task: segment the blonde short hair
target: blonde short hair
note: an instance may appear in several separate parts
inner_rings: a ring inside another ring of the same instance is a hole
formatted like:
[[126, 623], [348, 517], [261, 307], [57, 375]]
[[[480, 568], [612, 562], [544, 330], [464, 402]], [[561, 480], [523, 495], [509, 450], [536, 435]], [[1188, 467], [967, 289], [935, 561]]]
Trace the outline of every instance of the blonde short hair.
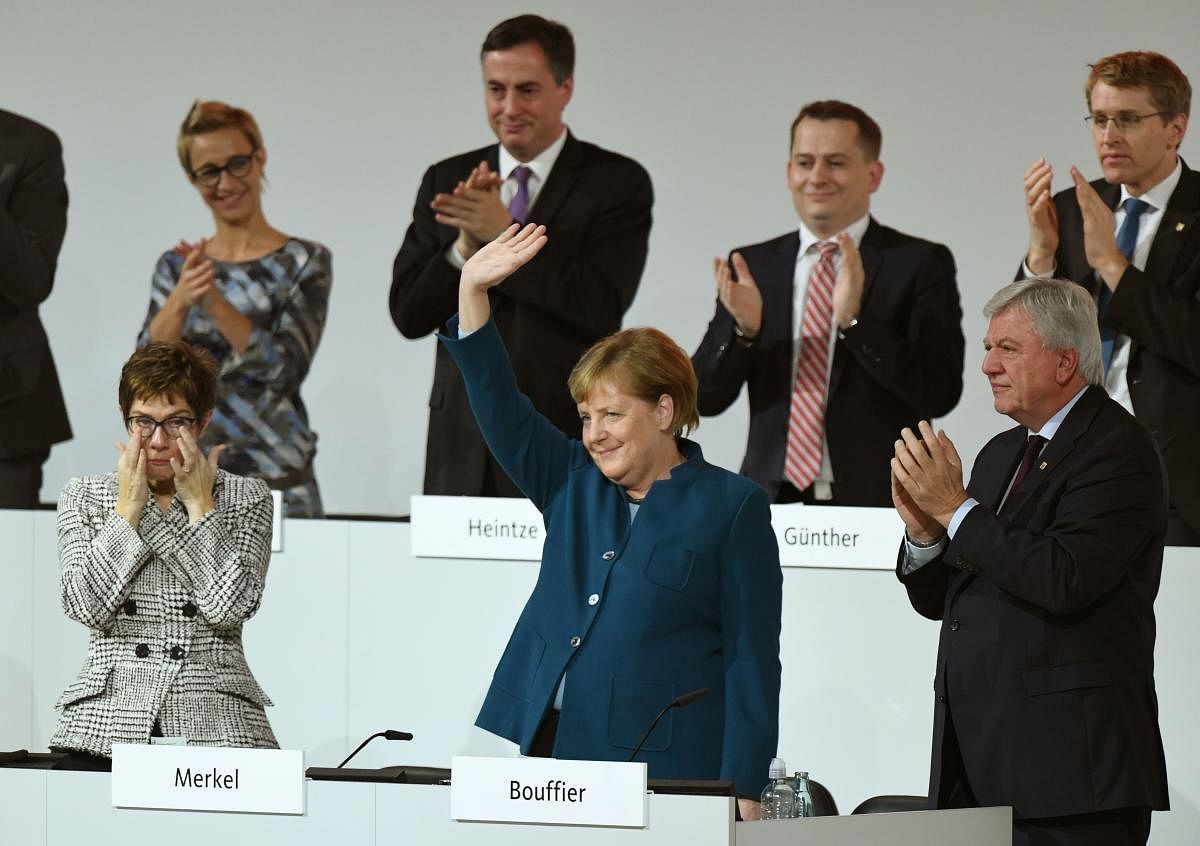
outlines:
[[191, 153], [191, 142], [195, 136], [227, 128], [233, 128], [241, 131], [256, 151], [262, 148], [262, 136], [254, 117], [247, 111], [219, 101], [207, 101], [195, 100], [181, 125], [177, 140], [177, 152], [181, 165], [188, 177], [192, 178]]
[[600, 381], [609, 381], [622, 390], [645, 401], [656, 404], [664, 393], [671, 397], [674, 405], [673, 432], [675, 436], [687, 435], [699, 425], [697, 401], [697, 380], [689, 357], [670, 337], [656, 329], [644, 327], [627, 329], [602, 339], [585, 352], [573, 369], [567, 382], [573, 400], [578, 403], [585, 400]]

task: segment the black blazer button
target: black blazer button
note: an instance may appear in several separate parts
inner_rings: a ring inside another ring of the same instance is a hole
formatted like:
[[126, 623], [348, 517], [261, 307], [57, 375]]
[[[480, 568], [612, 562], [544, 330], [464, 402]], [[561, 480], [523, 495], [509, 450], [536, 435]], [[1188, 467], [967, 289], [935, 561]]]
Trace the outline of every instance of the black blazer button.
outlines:
[[144, 658], [148, 657], [150, 651], [148, 645], [143, 643], [138, 645], [135, 650], [135, 655], [139, 658]]
[[949, 627], [950, 631], [955, 632], [959, 630], [960, 624], [959, 620], [955, 619], [950, 622]]
[[184, 657], [185, 653], [183, 648], [179, 646], [175, 646], [171, 648], [170, 653], [171, 660], [180, 660]]
[[183, 615], [187, 618], [194, 618], [198, 612], [197, 606], [193, 602], [189, 601], [183, 605], [181, 610]]
[[131, 598], [125, 601], [122, 606], [122, 611], [127, 615], [132, 616], [137, 614], [136, 602]]

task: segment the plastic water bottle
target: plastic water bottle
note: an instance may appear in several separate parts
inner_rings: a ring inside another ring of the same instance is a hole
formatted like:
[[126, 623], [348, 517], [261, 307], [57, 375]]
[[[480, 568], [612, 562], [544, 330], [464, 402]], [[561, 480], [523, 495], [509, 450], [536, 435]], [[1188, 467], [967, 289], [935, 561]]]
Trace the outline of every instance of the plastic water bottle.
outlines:
[[769, 771], [770, 782], [761, 793], [761, 815], [763, 820], [774, 820], [794, 818], [798, 816], [795, 791], [786, 775], [786, 765], [783, 759], [772, 758]]
[[793, 779], [793, 786], [798, 817], [810, 817], [815, 816], [813, 805], [812, 791], [807, 772], [797, 771]]

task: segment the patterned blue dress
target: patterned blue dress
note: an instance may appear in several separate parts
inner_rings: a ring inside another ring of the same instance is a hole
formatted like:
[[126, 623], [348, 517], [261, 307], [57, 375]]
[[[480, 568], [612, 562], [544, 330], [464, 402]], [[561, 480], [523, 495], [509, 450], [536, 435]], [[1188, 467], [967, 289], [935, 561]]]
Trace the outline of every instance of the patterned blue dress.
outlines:
[[[332, 278], [331, 251], [316, 242], [291, 238], [279, 250], [256, 260], [236, 263], [213, 260], [215, 283], [225, 299], [254, 325], [246, 351], [238, 355], [202, 308], [194, 307], [186, 317], [182, 337], [185, 342], [208, 349], [219, 364], [217, 402], [211, 422], [200, 443], [206, 449], [222, 443], [227, 445], [219, 464], [230, 473], [264, 479], [271, 488], [283, 491], [284, 517], [323, 517], [323, 508], [313, 468], [317, 436], [312, 430], [299, 393], [324, 329]], [[150, 343], [149, 325], [177, 284], [185, 258], [172, 250], [161, 255], [154, 272], [148, 312], [138, 340], [139, 348]]]

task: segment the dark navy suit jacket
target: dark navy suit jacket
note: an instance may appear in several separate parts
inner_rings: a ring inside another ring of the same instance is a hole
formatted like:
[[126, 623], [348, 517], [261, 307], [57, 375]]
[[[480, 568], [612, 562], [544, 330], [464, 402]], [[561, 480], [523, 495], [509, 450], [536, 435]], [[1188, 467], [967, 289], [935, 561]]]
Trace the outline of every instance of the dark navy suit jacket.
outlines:
[[53, 131], [21, 116], [0, 110], [0, 459], [17, 458], [71, 438], [71, 431], [49, 343], [37, 310], [51, 292], [60, 247], [65, 233], [68, 197], [65, 183], [60, 141]]
[[[889, 464], [900, 429], [951, 412], [961, 395], [964, 347], [953, 257], [946, 247], [901, 233], [871, 220], [860, 245], [865, 274], [863, 299], [857, 325], [841, 333], [835, 343], [824, 423], [839, 505], [891, 506]], [[749, 393], [750, 425], [742, 473], [762, 485], [774, 499], [783, 475], [793, 374], [793, 280], [800, 238], [795, 231], [769, 241], [739, 249], [763, 296], [763, 328], [749, 348], [734, 340], [732, 317], [720, 302], [693, 360], [699, 382], [699, 413], [710, 417], [732, 405], [746, 384]]]
[[473, 412], [495, 457], [543, 514], [547, 532], [538, 580], [496, 669], [476, 725], [516, 742], [526, 752], [554, 697], [561, 676], [567, 676], [554, 756], [573, 759], [626, 760], [659, 710], [683, 693], [706, 686], [712, 693], [685, 708], [672, 711], [659, 724], [640, 755], [654, 778], [720, 778], [734, 781], [739, 794], [756, 797], [767, 781], [768, 766], [776, 751], [780, 676], [779, 648], [782, 578], [767, 496], [755, 483], [705, 462], [698, 445], [681, 439], [685, 462], [651, 487], [632, 524], [625, 492], [598, 470], [580, 442], [568, 439], [538, 412], [518, 389], [494, 322], [462, 339], [440, 338], [463, 372]]
[[991, 439], [976, 459], [967, 492], [981, 503], [968, 513], [941, 557], [901, 579], [917, 612], [942, 623], [935, 681], [935, 719], [929, 800], [936, 807], [945, 779], [954, 779], [943, 756], [950, 714], [970, 787], [981, 806], [1011, 805], [1017, 818], [1068, 816], [1129, 807], [1168, 808], [1165, 761], [1158, 723], [1153, 668], [1155, 625], [1153, 603], [1159, 587], [1166, 522], [1166, 493], [1161, 460], [1146, 428], [1097, 387], [1091, 387], [1072, 408], [1001, 516], [995, 514], [1025, 447], [1027, 429], [1018, 426]]
[[[638, 287], [647, 254], [653, 196], [649, 175], [637, 162], [569, 135], [531, 211], [531, 221], [546, 225], [550, 240], [538, 258], [489, 291], [494, 320], [508, 350], [522, 391], [565, 434], [579, 433], [579, 420], [565, 383], [573, 365], [593, 343], [618, 330]], [[452, 191], [483, 159], [498, 171], [499, 147], [495, 144], [436, 163], [424, 175], [413, 210], [413, 218], [394, 263], [389, 305], [393, 321], [406, 338], [418, 339], [440, 330], [457, 311], [459, 272], [444, 255], [458, 235], [457, 229], [436, 222], [429, 204], [437, 193]], [[495, 477], [501, 493], [515, 496], [519, 493], [498, 470], [471, 416], [462, 377], [443, 347], [438, 346], [430, 395], [424, 494], [480, 495], [488, 476]]]
[[[1200, 439], [1197, 435], [1197, 423], [1200, 419], [1200, 174], [1184, 165], [1179, 182], [1171, 196], [1157, 230], [1144, 272], [1131, 265], [1122, 277], [1101, 318], [1103, 324], [1131, 338], [1127, 381], [1135, 414], [1151, 430], [1168, 469], [1171, 502], [1191, 529], [1200, 533]], [[1081, 216], [1074, 187], [1055, 195], [1061, 243], [1056, 256], [1056, 276], [1077, 281], [1096, 293], [1100, 283], [1085, 257]], [[1115, 208], [1120, 198], [1120, 186], [1100, 180], [1091, 183], [1108, 207]]]

